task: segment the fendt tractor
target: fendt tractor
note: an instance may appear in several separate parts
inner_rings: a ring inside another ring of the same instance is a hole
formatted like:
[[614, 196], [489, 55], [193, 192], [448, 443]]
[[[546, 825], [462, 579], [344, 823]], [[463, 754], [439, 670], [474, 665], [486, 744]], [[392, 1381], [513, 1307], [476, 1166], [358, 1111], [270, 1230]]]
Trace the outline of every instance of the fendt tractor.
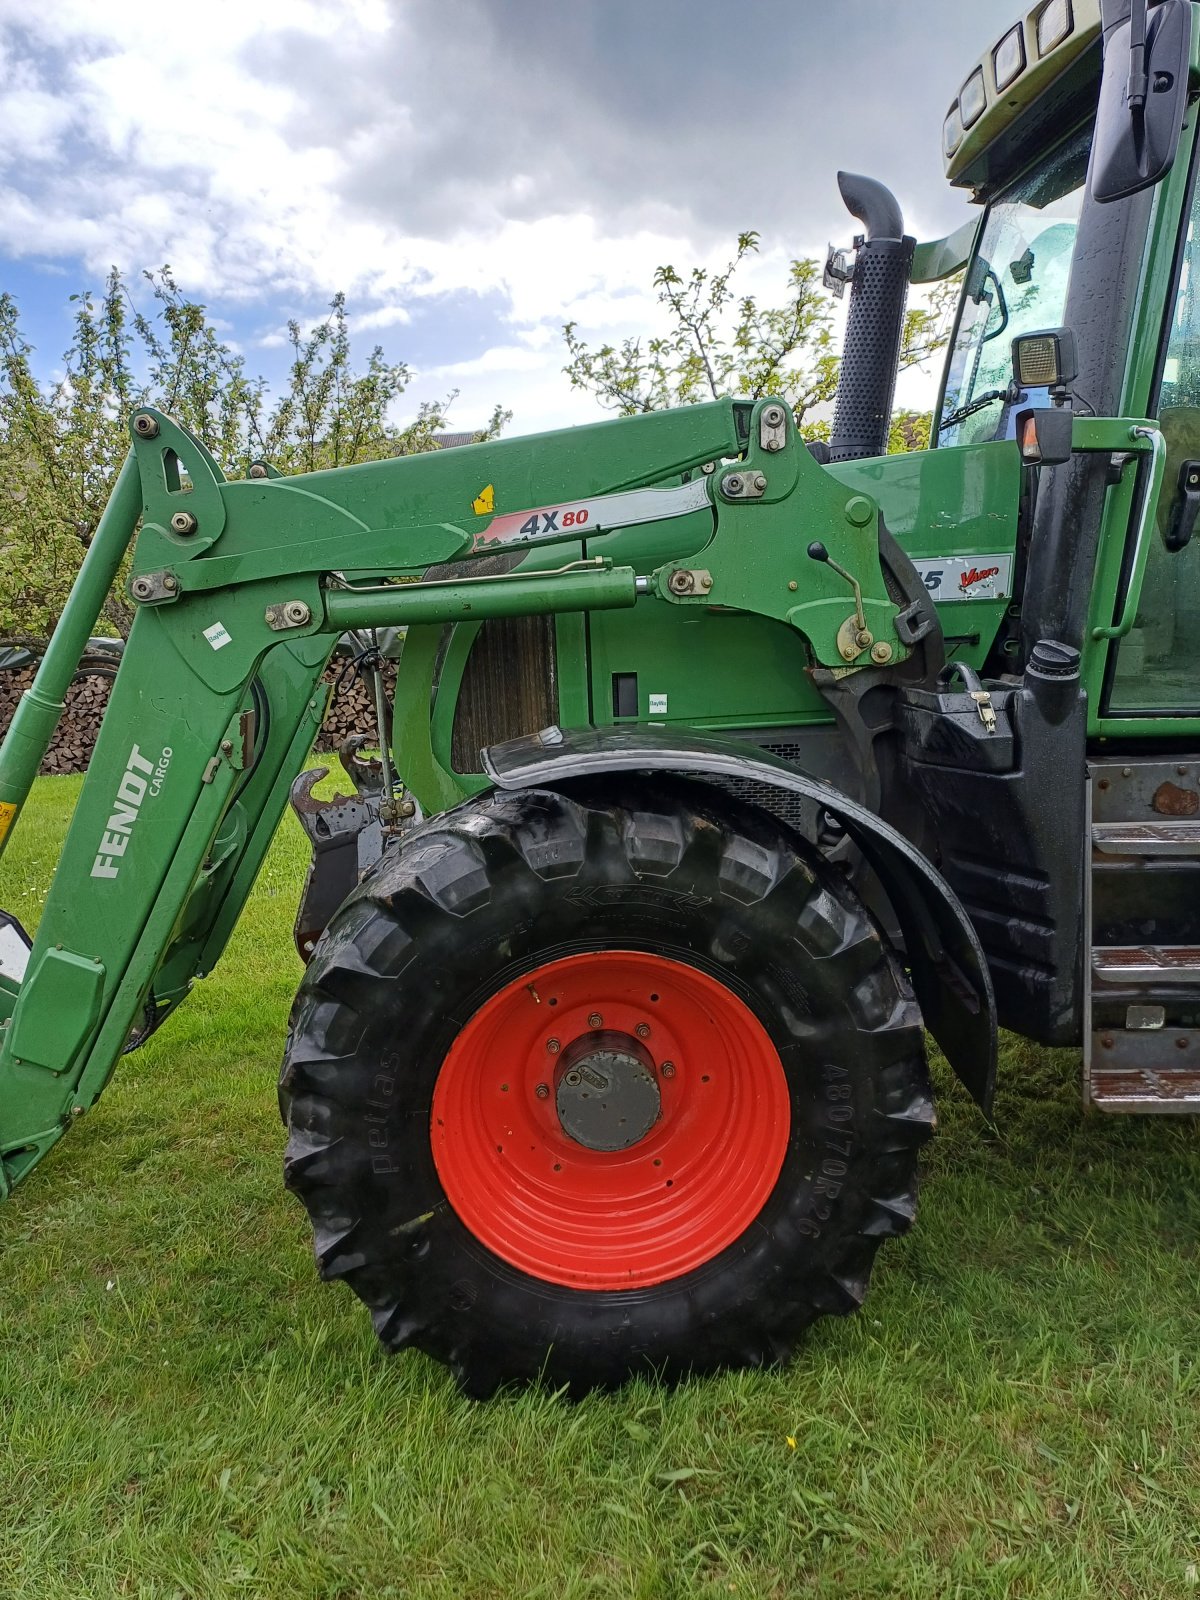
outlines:
[[[923, 1030], [990, 1116], [998, 1024], [1048, 1045], [1083, 1046], [1085, 1099], [1103, 1112], [1200, 1111], [1200, 410], [1200, 5], [1184, 0], [1040, 0], [970, 70], [943, 126], [948, 178], [979, 203], [978, 220], [946, 239], [918, 245], [882, 184], [844, 173], [838, 181], [862, 234], [828, 259], [827, 282], [849, 292], [844, 362], [828, 443], [799, 438], [787, 395], [712, 403], [331, 471], [284, 477], [260, 460], [229, 481], [201, 441], [151, 407], [129, 417], [130, 452], [44, 659], [0, 749], [0, 827], [11, 830], [61, 711], [66, 687], [125, 554], [136, 617], [34, 940], [8, 917], [0, 941], [0, 1193], [12, 1189], [101, 1094], [121, 1055], [159, 1027], [224, 950], [289, 798], [314, 847], [295, 929], [304, 974], [291, 1016], [280, 1082], [286, 1182], [310, 1214], [320, 1275], [352, 1286], [388, 1349], [416, 1346], [448, 1364], [468, 1393], [537, 1377], [579, 1393], [641, 1371], [670, 1375], [784, 1361], [808, 1322], [861, 1304], [877, 1246], [913, 1221], [919, 1151], [935, 1123]], [[929, 450], [885, 454], [907, 292], [961, 272], [963, 287]], [[353, 793], [322, 799], [307, 761], [326, 703], [323, 670], [344, 635], [375, 690], [379, 732], [342, 750]], [[391, 703], [380, 670], [380, 630], [403, 640]]]

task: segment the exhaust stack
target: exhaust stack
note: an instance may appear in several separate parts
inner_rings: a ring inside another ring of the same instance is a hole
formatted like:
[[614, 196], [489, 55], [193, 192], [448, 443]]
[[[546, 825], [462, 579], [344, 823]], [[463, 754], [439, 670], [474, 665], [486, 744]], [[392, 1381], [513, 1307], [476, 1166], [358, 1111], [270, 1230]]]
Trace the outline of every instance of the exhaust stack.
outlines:
[[915, 240], [904, 235], [902, 213], [893, 195], [883, 184], [864, 176], [839, 172], [839, 189], [850, 213], [866, 226], [866, 236], [855, 240], [856, 256], [852, 270], [826, 273], [851, 284], [851, 299], [830, 446], [830, 459], [835, 462], [885, 454], [887, 447], [908, 287]]

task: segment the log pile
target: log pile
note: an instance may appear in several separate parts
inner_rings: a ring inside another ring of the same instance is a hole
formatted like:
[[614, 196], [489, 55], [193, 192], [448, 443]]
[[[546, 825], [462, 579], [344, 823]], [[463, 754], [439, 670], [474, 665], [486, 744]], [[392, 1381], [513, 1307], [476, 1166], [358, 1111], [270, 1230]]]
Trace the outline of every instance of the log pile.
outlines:
[[[39, 771], [43, 774], [68, 774], [85, 772], [97, 737], [101, 718], [111, 686], [111, 676], [96, 672], [78, 677], [67, 692], [65, 710]], [[338, 684], [315, 748], [322, 752], [334, 750], [349, 734], [362, 733], [374, 740], [376, 727], [370, 687], [351, 673], [342, 678], [344, 661], [336, 659], [325, 674], [326, 682]], [[0, 672], [0, 736], [6, 731], [22, 693], [32, 684], [35, 670], [32, 666], [20, 670]], [[390, 662], [384, 665], [389, 698], [395, 682], [395, 666]]]

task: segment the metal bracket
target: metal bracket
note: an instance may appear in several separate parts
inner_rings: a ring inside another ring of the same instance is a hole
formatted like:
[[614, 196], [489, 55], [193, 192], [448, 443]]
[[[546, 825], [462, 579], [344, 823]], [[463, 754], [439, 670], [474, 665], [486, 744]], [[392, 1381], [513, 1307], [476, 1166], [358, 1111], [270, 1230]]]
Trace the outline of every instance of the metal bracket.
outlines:
[[823, 286], [839, 299], [843, 299], [846, 285], [852, 282], [855, 274], [855, 265], [849, 261], [847, 251], [829, 244], [823, 275]]
[[667, 580], [667, 586], [672, 594], [681, 597], [707, 595], [714, 585], [710, 571], [703, 569], [679, 568], [672, 571]]
[[132, 598], [142, 604], [158, 604], [179, 599], [179, 582], [174, 573], [167, 571], [158, 571], [140, 575], [132, 579], [129, 587]]
[[751, 470], [727, 473], [720, 481], [720, 486], [723, 497], [729, 500], [754, 500], [761, 499], [767, 488], [767, 477], [761, 472]]
[[837, 646], [839, 653], [845, 661], [851, 662], [874, 644], [874, 637], [866, 627], [862, 625], [864, 620], [859, 612], [847, 618], [838, 629]]
[[274, 631], [284, 631], [308, 625], [312, 618], [311, 608], [304, 601], [296, 599], [267, 606], [265, 613], [265, 622]]
[[783, 450], [786, 446], [787, 438], [787, 414], [785, 408], [781, 405], [773, 403], [763, 408], [759, 417], [759, 446], [764, 452], [773, 453]]

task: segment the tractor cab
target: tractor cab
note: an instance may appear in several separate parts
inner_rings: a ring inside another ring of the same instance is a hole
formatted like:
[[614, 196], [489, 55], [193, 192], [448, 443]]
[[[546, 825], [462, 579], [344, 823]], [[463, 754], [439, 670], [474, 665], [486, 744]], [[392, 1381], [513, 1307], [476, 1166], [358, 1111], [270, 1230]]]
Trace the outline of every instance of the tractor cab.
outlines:
[[[1087, 1095], [1107, 1110], [1200, 1110], [1200, 1076], [1190, 1064], [1200, 1047], [1200, 926], [1194, 880], [1200, 848], [1200, 550], [1194, 540], [1200, 488], [1200, 215], [1196, 194], [1196, 8], [1181, 0], [1051, 0], [1031, 8], [973, 67], [950, 108], [943, 133], [947, 175], [983, 208], [976, 228], [915, 251], [915, 282], [961, 271], [963, 287], [921, 481], [923, 501], [958, 459], [961, 482], [995, 471], [997, 450], [1018, 454], [1012, 541], [987, 562], [1007, 601], [990, 643], [982, 605], [963, 603], [952, 629], [943, 604], [950, 692], [933, 701], [922, 687], [903, 697], [901, 753], [880, 810], [899, 819], [913, 791], [920, 793], [925, 845], [958, 892], [989, 955], [1001, 1022], [1052, 1043], [1085, 1038]], [[998, 761], [992, 739], [955, 744], [947, 731], [982, 692], [1013, 739], [1011, 761]], [[904, 467], [881, 466], [883, 508], [920, 564], [922, 528], [904, 521]], [[957, 502], [959, 547], [971, 506]], [[1046, 669], [1059, 681], [1058, 697], [1044, 693]], [[984, 492], [993, 519], [1004, 497]]]

